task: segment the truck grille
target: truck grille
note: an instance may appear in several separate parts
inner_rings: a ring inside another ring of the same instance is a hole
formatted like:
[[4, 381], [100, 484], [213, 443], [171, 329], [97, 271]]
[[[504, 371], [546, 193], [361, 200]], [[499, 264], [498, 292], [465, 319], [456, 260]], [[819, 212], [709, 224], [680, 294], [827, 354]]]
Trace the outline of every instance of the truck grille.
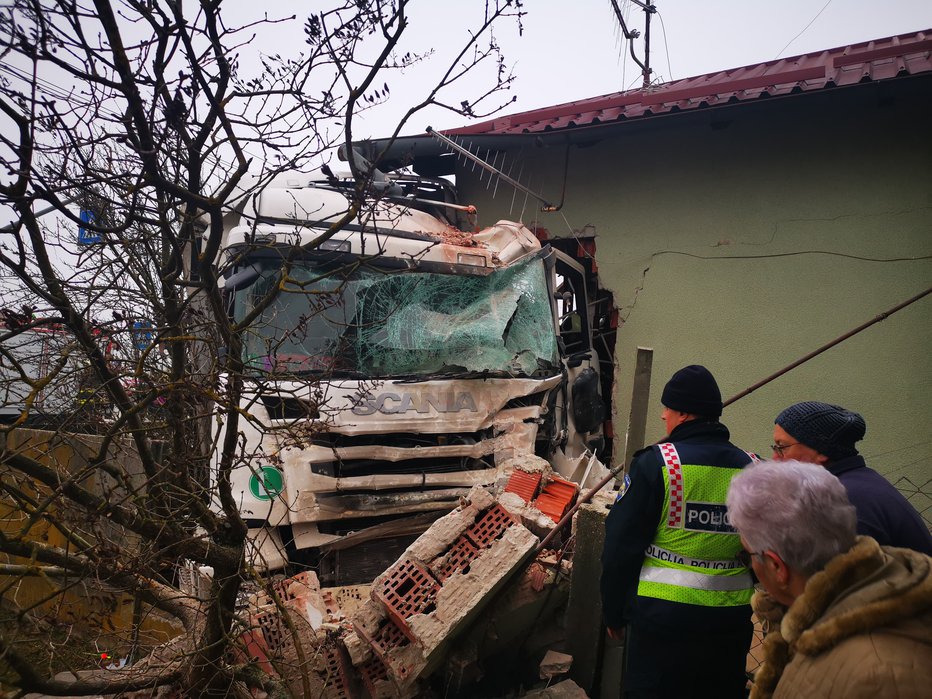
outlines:
[[332, 448], [342, 448], [366, 446], [382, 446], [404, 448], [474, 444], [492, 437], [492, 429], [487, 429], [475, 432], [433, 434], [427, 433], [403, 433], [348, 435], [331, 432], [316, 434], [311, 440], [312, 445]]
[[323, 462], [325, 463], [311, 463], [311, 470], [316, 474], [339, 478], [374, 475], [433, 473], [453, 473], [457, 472], [490, 469], [495, 467], [490, 456], [488, 462], [480, 459], [452, 457], [447, 458], [413, 459], [397, 462], [367, 459]]

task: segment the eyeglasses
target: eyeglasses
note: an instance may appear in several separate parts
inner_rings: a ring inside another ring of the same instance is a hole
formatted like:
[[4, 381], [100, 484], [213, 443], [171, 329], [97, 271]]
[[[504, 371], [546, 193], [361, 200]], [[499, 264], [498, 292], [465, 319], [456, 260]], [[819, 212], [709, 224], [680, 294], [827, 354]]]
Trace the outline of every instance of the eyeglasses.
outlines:
[[770, 444], [772, 451], [780, 456], [783, 456], [784, 451], [789, 448], [793, 446], [799, 445], [801, 443], [792, 443], [788, 444]]
[[751, 562], [752, 556], [757, 556], [762, 559], [766, 551], [752, 552], [742, 549], [735, 556], [737, 561], [745, 568], [751, 568]]

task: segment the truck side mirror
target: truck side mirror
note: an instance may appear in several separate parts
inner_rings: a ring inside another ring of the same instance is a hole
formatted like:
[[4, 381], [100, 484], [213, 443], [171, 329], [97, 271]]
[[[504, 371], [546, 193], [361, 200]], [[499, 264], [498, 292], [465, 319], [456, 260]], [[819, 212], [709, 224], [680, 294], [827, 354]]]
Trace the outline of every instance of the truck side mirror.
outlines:
[[229, 292], [234, 292], [241, 289], [247, 288], [255, 283], [261, 275], [261, 269], [256, 263], [239, 269], [226, 278], [224, 285], [224, 289]]
[[599, 376], [591, 367], [582, 371], [572, 384], [572, 409], [574, 423], [578, 432], [592, 432], [603, 422], [605, 409], [603, 401], [599, 393]]

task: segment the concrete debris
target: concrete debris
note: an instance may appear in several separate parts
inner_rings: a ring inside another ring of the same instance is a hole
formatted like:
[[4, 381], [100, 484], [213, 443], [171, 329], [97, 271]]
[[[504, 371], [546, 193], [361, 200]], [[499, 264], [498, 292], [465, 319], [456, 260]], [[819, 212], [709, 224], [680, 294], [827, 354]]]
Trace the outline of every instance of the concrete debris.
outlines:
[[326, 615], [322, 627], [328, 630], [335, 630], [340, 627], [347, 627], [348, 619], [358, 611], [369, 598], [371, 591], [371, 585], [355, 585], [349, 586], [326, 588], [321, 589], [321, 597], [325, 606]]
[[538, 457], [529, 455], [509, 460], [504, 466], [509, 471], [509, 476], [503, 487], [503, 492], [499, 498], [499, 502], [514, 515], [521, 518], [522, 524], [542, 539], [552, 530], [572, 504], [578, 493], [578, 485], [562, 478], [553, 472], [549, 463]]
[[520, 520], [521, 524], [527, 528], [539, 538], [543, 538], [554, 528], [555, 524], [551, 518], [537, 509], [533, 503], [526, 502], [513, 492], [504, 492], [499, 497], [499, 503], [513, 515]]
[[429, 676], [453, 650], [453, 640], [465, 629], [517, 570], [524, 570], [519, 587], [531, 594], [560, 568], [549, 563], [523, 568], [540, 540], [482, 486], [475, 486], [456, 510], [442, 517], [404, 551], [399, 559], [368, 586], [321, 589], [317, 576], [310, 571], [273, 583], [270, 589], [253, 595], [249, 605], [250, 628], [242, 633], [239, 644], [241, 659], [255, 659], [268, 674], [282, 679], [297, 696], [309, 691], [322, 698], [368, 696], [378, 699], [405, 699], [423, 694], [420, 679]]
[[549, 679], [569, 672], [573, 659], [571, 655], [552, 650], [548, 650], [539, 667], [541, 679]]
[[507, 473], [516, 470], [520, 470], [530, 474], [537, 473], [548, 479], [553, 472], [553, 467], [547, 460], [533, 454], [525, 453], [506, 460], [501, 463], [502, 470]]
[[469, 232], [465, 232], [451, 226], [442, 232], [428, 232], [428, 234], [446, 244], [462, 247], [487, 247], [485, 244], [475, 239], [474, 233]]
[[320, 630], [325, 617], [328, 613], [317, 576], [313, 571], [306, 571], [290, 578], [279, 581], [273, 585], [271, 591], [262, 590], [254, 597], [254, 607], [260, 610], [276, 609], [276, 605], [280, 602], [288, 608], [298, 612], [302, 618], [308, 622], [314, 630]]
[[494, 686], [503, 686], [509, 680], [526, 684], [536, 679], [538, 667], [525, 662], [529, 657], [538, 657], [564, 639], [559, 617], [568, 597], [569, 576], [565, 567], [542, 564], [539, 557], [514, 575], [475, 621], [470, 622], [468, 630], [457, 637], [438, 674], [442, 676], [444, 690], [450, 696], [468, 697], [478, 680], [488, 681]]
[[538, 539], [482, 488], [476, 486], [461, 507], [440, 519], [406, 550], [401, 559], [373, 582], [372, 602], [352, 619], [356, 634], [366, 641], [401, 687], [408, 687], [412, 680], [430, 673], [442, 659], [450, 641], [470, 620], [531, 554]]

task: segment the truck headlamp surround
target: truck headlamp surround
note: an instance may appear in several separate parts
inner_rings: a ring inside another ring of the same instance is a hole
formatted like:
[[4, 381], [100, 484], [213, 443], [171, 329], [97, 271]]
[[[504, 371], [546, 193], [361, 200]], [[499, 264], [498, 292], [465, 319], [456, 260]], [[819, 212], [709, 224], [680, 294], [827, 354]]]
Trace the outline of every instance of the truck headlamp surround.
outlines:
[[340, 240], [329, 239], [319, 244], [318, 249], [322, 250], [347, 253], [351, 253], [351, 244], [349, 240]]
[[486, 267], [486, 260], [485, 256], [466, 253], [457, 253], [457, 262], [458, 264], [482, 267]]

